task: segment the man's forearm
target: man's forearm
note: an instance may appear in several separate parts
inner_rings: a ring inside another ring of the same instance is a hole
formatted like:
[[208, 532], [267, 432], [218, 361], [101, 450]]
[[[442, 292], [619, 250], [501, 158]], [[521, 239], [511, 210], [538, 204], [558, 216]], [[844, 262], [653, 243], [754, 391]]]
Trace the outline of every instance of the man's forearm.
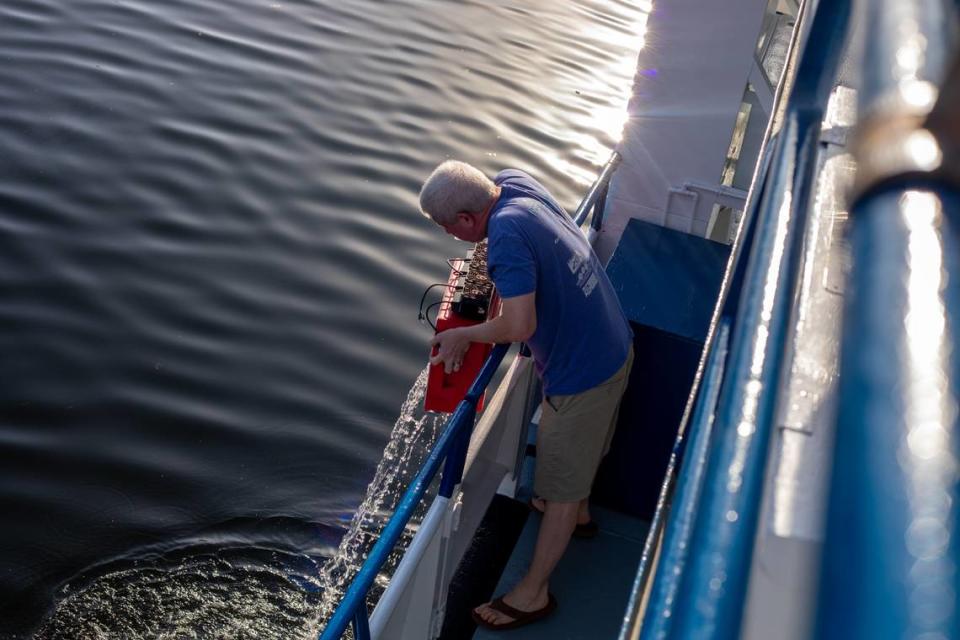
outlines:
[[523, 341], [530, 337], [527, 335], [523, 335], [524, 332], [518, 330], [505, 320], [503, 316], [499, 316], [492, 320], [460, 329], [462, 335], [472, 342], [489, 343], [507, 343]]

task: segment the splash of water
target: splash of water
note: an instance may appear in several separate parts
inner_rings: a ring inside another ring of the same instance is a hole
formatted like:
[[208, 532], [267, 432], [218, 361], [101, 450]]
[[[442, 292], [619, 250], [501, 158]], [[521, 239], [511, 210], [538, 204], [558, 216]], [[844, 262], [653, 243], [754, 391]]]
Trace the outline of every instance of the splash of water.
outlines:
[[[397, 419], [373, 479], [367, 488], [366, 497], [356, 512], [346, 533], [332, 559], [323, 566], [320, 581], [324, 591], [319, 611], [321, 624], [329, 620], [344, 593], [396, 509], [404, 491], [416, 475], [440, 433], [449, 415], [422, 411], [429, 367], [425, 367], [410, 390]], [[372, 610], [393, 574], [409, 543], [416, 532], [437, 489], [438, 481], [434, 482], [414, 512], [400, 539], [382, 568], [367, 598], [368, 608]]]

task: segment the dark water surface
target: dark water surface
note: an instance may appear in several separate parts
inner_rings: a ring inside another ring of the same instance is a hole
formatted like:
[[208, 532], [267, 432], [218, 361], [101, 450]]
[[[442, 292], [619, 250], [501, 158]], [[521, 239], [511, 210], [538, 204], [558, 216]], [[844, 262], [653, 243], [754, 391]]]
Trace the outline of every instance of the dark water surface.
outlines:
[[[310, 580], [288, 583], [261, 568], [275, 562], [310, 576], [335, 545], [373, 473], [401, 402], [425, 361], [428, 330], [416, 322], [416, 305], [424, 285], [446, 277], [444, 258], [465, 250], [416, 213], [416, 193], [424, 176], [445, 156], [468, 160], [491, 172], [507, 166], [526, 168], [572, 208], [617, 140], [647, 8], [638, 2], [504, 0], [491, 2], [322, 0], [279, 2], [244, 0], [4, 0], [0, 5], [0, 536], [0, 638], [28, 637], [62, 594], [118, 568], [147, 565], [152, 578], [130, 585], [101, 580], [98, 618], [121, 620], [164, 605], [164, 591], [186, 570], [201, 600], [220, 590], [230, 599], [261, 580], [287, 617], [305, 616], [315, 604]], [[178, 612], [194, 634], [168, 637], [219, 637], [208, 618]], [[106, 630], [82, 637], [134, 637], [134, 624], [119, 636]], [[270, 637], [269, 629], [250, 629], [250, 637]], [[160, 627], [141, 633], [165, 638]]]

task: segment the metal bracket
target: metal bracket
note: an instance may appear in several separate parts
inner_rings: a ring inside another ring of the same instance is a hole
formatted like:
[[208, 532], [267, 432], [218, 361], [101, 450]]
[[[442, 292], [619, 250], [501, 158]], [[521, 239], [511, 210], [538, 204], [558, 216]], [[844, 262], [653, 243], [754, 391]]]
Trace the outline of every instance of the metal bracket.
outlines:
[[854, 203], [868, 194], [889, 184], [911, 179], [939, 181], [960, 188], [960, 127], [956, 122], [956, 114], [960, 112], [960, 91], [949, 88], [951, 81], [960, 82], [960, 57], [958, 57], [941, 95], [932, 83], [917, 80], [904, 87], [900, 87], [863, 120], [857, 128], [853, 148], [859, 166], [849, 202]]

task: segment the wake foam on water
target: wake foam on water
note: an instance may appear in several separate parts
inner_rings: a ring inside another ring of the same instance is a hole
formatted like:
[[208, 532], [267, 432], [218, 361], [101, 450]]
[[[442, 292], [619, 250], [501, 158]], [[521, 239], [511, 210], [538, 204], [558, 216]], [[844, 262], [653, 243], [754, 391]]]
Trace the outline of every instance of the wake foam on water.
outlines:
[[[393, 513], [403, 492], [424, 462], [448, 415], [422, 412], [428, 369], [424, 368], [408, 393], [367, 493], [330, 560], [307, 554], [328, 555], [331, 542], [328, 528], [283, 518], [270, 519], [271, 527], [254, 520], [231, 523], [215, 533], [145, 551], [138, 557], [115, 561], [90, 570], [66, 584], [58, 594], [57, 603], [35, 636], [36, 640], [283, 640], [316, 638]], [[367, 601], [372, 611], [424, 516], [437, 486], [436, 481], [420, 504], [374, 584]], [[265, 541], [263, 545], [243, 544], [244, 538]]]
[[235, 549], [190, 547], [180, 551], [112, 566], [79, 588], [64, 587], [57, 608], [36, 636], [36, 640], [75, 640], [138, 639], [177, 640], [314, 638], [316, 608], [321, 598], [316, 565], [309, 557], [270, 549], [240, 548]]

